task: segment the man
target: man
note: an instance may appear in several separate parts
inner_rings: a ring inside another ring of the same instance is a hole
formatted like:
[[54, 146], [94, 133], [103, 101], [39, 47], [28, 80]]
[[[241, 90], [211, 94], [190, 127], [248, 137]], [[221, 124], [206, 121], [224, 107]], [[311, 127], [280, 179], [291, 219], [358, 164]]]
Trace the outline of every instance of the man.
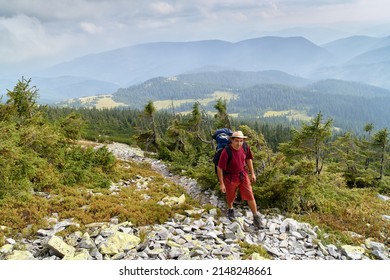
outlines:
[[[253, 155], [248, 145], [246, 149], [243, 148], [244, 141], [247, 137], [243, 135], [242, 131], [235, 131], [230, 138], [232, 142], [228, 145], [231, 150], [231, 159], [228, 159], [229, 156], [226, 150], [228, 147], [223, 150], [220, 157], [217, 168], [217, 172], [220, 185], [221, 191], [226, 194], [226, 198], [228, 207], [228, 212], [227, 216], [231, 220], [235, 218], [233, 207], [233, 203], [236, 197], [236, 191], [239, 189], [242, 200], [246, 200], [253, 214], [253, 220], [254, 224], [257, 228], [261, 228], [261, 222], [254, 197], [251, 184], [256, 181], [256, 175], [254, 174], [253, 163]], [[247, 169], [249, 169], [249, 176], [247, 170]]]

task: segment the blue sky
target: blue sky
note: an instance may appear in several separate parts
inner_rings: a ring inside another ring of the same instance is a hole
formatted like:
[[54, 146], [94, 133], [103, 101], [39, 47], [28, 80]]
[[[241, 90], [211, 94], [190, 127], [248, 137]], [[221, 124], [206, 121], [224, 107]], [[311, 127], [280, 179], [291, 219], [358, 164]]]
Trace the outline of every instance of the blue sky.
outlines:
[[[4, 74], [7, 70], [12, 71], [21, 67], [25, 69], [44, 66], [65, 61], [79, 56], [141, 43], [161, 41], [189, 41], [211, 39], [219, 39], [233, 42], [245, 39], [269, 35], [302, 35], [316, 43], [323, 43], [330, 40], [355, 34], [377, 36], [388, 36], [385, 30], [389, 30], [390, 22], [388, 14], [390, 7], [390, 1], [386, 0], [226, 0], [189, 0], [185, 1], [171, 0], [154, 1], [138, 0], [0, 0], [0, 73]], [[320, 27], [325, 28], [321, 32], [315, 31]]]

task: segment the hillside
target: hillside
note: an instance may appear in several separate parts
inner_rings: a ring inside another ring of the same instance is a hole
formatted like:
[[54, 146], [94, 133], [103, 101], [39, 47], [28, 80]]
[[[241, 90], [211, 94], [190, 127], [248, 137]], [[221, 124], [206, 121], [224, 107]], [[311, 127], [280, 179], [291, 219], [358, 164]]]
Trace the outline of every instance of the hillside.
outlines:
[[[266, 84], [285, 84], [293, 86], [300, 86], [307, 85], [310, 81], [302, 78], [290, 75], [280, 71], [261, 71], [255, 72], [227, 71], [215, 72], [198, 72], [168, 77], [161, 77], [153, 78], [143, 83], [126, 88], [122, 88], [112, 94], [113, 101], [120, 103], [126, 104], [132, 108], [136, 108], [140, 109], [150, 100], [157, 101], [188, 100], [189, 107], [196, 100], [210, 97], [215, 100], [212, 96], [215, 91], [231, 91], [235, 89], [243, 88], [265, 83]], [[99, 96], [89, 102], [81, 102], [84, 98], [64, 101], [58, 105], [81, 106], [95, 106]]]
[[[200, 102], [207, 111], [216, 111], [213, 107], [218, 98], [227, 99], [229, 113], [236, 116], [248, 118], [259, 118], [277, 116], [284, 116], [304, 120], [315, 115], [320, 111], [328, 118], [333, 118], [338, 127], [346, 129], [361, 130], [365, 123], [372, 122], [381, 127], [387, 127], [390, 114], [387, 108], [390, 104], [390, 92], [385, 89], [364, 84], [331, 79], [314, 82], [278, 71], [241, 72], [235, 71], [226, 71], [222, 72], [209, 72], [179, 75], [168, 78], [161, 77], [152, 79], [138, 85], [121, 89], [111, 95], [112, 102], [135, 109], [141, 109], [150, 99], [157, 105], [158, 109], [171, 109], [173, 104], [176, 112], [189, 112], [195, 102]], [[80, 99], [71, 100], [60, 105], [71, 106], [97, 106], [100, 97], [96, 97], [88, 102], [84, 102]], [[291, 117], [291, 111], [298, 112]]]
[[268, 70], [264, 71], [199, 71], [189, 74], [178, 75], [181, 81], [189, 83], [198, 83], [210, 85], [214, 85], [224, 87], [234, 88], [249, 87], [258, 84], [283, 84], [291, 86], [302, 86], [307, 85], [311, 81], [298, 76], [293, 76], [281, 71], [273, 70]]

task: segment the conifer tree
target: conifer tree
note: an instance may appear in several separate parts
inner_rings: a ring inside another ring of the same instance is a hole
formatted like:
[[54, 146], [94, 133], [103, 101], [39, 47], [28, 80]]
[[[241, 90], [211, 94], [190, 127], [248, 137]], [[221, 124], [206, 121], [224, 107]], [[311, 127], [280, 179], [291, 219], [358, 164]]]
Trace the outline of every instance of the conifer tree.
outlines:
[[377, 178], [381, 181], [383, 179], [384, 175], [385, 164], [386, 154], [386, 149], [388, 148], [389, 144], [389, 133], [387, 128], [384, 128], [375, 133], [372, 140], [374, 147], [378, 150], [379, 168], [379, 178]]
[[231, 129], [232, 128], [228, 113], [227, 112], [227, 107], [226, 100], [218, 99], [216, 104], [214, 107], [217, 111], [216, 115], [215, 113], [216, 125], [219, 128], [225, 127]]
[[196, 101], [193, 105], [191, 114], [191, 118], [189, 122], [190, 126], [189, 129], [193, 130], [191, 131], [199, 132], [201, 129], [202, 119], [202, 115], [199, 108], [200, 104], [197, 102]]
[[189, 125], [188, 130], [193, 131], [198, 140], [199, 140], [203, 143], [210, 144], [213, 151], [215, 148], [214, 141], [211, 139], [206, 139], [209, 137], [213, 134], [213, 130], [211, 122], [207, 114], [204, 109], [203, 107], [202, 109], [203, 111], [200, 110], [201, 105], [198, 101], [193, 104], [193, 109], [191, 113], [191, 117], [189, 121]]
[[372, 123], [367, 123], [364, 127], [364, 131], [369, 134], [367, 138], [364, 136], [362, 140], [360, 141], [361, 151], [365, 158], [364, 164], [365, 170], [369, 170], [368, 169], [373, 160], [374, 154], [375, 153], [372, 148], [372, 143], [371, 134], [374, 129], [374, 124]]
[[364, 131], [368, 133], [368, 140], [370, 140], [371, 136], [371, 132], [372, 132], [374, 128], [374, 124], [372, 123], [367, 123], [364, 127]]
[[13, 116], [17, 122], [17, 123], [21, 124], [27, 121], [32, 119], [39, 111], [39, 107], [37, 103], [38, 95], [38, 91], [35, 86], [30, 88], [31, 79], [27, 80], [23, 78], [19, 80], [12, 91], [8, 90], [7, 94], [8, 98], [7, 102], [6, 102], [10, 116]]
[[338, 137], [331, 145], [331, 149], [330, 156], [332, 159], [332, 163], [329, 170], [342, 173], [348, 185], [355, 187], [357, 182], [358, 178], [362, 176], [363, 169], [362, 161], [361, 146], [359, 140], [350, 132], [348, 132], [343, 135]]
[[315, 168], [314, 173], [318, 175], [321, 173], [323, 166], [327, 141], [330, 138], [332, 130], [332, 120], [327, 120], [324, 124], [322, 123], [323, 117], [320, 111], [317, 116], [308, 123], [304, 124], [303, 125], [300, 130], [293, 130], [293, 138], [289, 143], [284, 143], [280, 146], [282, 151], [288, 156], [293, 158], [297, 156], [298, 159], [302, 159], [303, 156], [310, 160], [314, 161]]
[[67, 116], [62, 120], [61, 121], [60, 126], [65, 137], [72, 140], [79, 140], [81, 137], [81, 130], [85, 124], [80, 115], [79, 115], [74, 112], [73, 112]]
[[142, 133], [147, 136], [146, 147], [147, 150], [150, 144], [153, 145], [158, 151], [159, 141], [159, 136], [157, 128], [157, 122], [156, 124], [155, 114], [157, 110], [153, 102], [154, 101], [150, 101], [145, 105], [143, 113], [144, 113], [145, 118], [149, 121], [149, 126], [151, 126], [151, 130], [150, 132]]

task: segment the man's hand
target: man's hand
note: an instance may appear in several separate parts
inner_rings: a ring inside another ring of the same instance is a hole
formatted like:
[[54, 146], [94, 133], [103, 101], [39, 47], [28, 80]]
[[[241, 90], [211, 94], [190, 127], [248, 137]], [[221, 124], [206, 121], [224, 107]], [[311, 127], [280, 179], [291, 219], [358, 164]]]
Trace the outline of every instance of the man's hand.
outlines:
[[220, 184], [220, 188], [222, 193], [226, 193], [226, 188], [224, 184]]
[[251, 182], [254, 183], [256, 182], [256, 175], [252, 173], [250, 179]]

